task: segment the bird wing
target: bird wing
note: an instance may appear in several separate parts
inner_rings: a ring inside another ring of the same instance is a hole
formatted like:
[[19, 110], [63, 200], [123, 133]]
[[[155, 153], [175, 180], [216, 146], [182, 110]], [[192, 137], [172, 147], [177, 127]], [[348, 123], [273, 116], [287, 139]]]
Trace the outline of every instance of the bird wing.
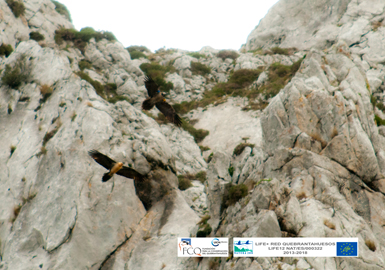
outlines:
[[144, 176], [133, 169], [125, 166], [123, 166], [116, 174], [129, 178], [136, 180], [143, 180], [144, 178]]
[[180, 126], [182, 125], [182, 121], [181, 119], [176, 113], [174, 109], [171, 105], [164, 101], [156, 103], [156, 107], [163, 113], [168, 120], [178, 126]]
[[159, 91], [158, 89], [159, 87], [156, 83], [150, 76], [146, 76], [144, 80], [146, 89], [147, 89], [148, 94], [150, 97], [154, 97]]
[[109, 170], [111, 169], [116, 162], [107, 156], [103, 154], [102, 154], [96, 150], [92, 150], [87, 153], [95, 160], [95, 161], [105, 168]]

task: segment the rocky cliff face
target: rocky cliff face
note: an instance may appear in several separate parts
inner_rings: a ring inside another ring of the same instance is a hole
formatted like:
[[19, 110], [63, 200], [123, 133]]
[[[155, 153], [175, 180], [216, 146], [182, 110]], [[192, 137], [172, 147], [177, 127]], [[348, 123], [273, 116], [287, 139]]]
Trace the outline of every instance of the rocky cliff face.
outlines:
[[[385, 141], [383, 93], [385, 74], [382, 57], [385, 28], [382, 21], [385, 15], [383, 1], [325, 1], [321, 3], [280, 1], [252, 32], [242, 53], [223, 52], [207, 47], [195, 53], [178, 50], [144, 52], [145, 57], [137, 58], [107, 34], [81, 31], [84, 39], [78, 38], [70, 23], [50, 0], [22, 1], [26, 11], [17, 17], [8, 4], [1, 0], [0, 40], [13, 48], [1, 58], [0, 117], [0, 249], [0, 269], [315, 269], [383, 269], [385, 265], [384, 235], [385, 213]], [[359, 258], [230, 258], [196, 260], [176, 257], [176, 237], [196, 236], [198, 232], [206, 235], [232, 237], [359, 237]], [[156, 116], [156, 108], [145, 115], [139, 107], [146, 95], [143, 70], [150, 70], [152, 64], [163, 72], [164, 88], [172, 83], [168, 98], [188, 124], [179, 129]], [[100, 181], [104, 170], [86, 154], [94, 148], [148, 176], [145, 187], [117, 175], [106, 184]], [[193, 182], [193, 186], [181, 192], [181, 179], [202, 179]], [[39, 32], [45, 40], [31, 40], [30, 32]], [[278, 50], [276, 45], [300, 50]]]

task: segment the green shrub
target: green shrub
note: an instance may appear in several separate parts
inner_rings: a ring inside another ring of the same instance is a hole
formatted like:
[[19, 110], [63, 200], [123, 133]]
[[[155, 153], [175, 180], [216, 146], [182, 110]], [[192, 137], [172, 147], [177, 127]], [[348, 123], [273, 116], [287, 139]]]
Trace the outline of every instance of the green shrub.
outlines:
[[382, 119], [380, 116], [376, 115], [375, 114], [374, 120], [378, 127], [379, 126], [384, 126], [385, 124], [385, 119]]
[[106, 99], [106, 96], [104, 92], [104, 88], [102, 84], [100, 82], [96, 81], [95, 81], [87, 74], [81, 71], [76, 73], [80, 78], [90, 83], [94, 88], [97, 94], [101, 96], [102, 98]]
[[198, 53], [199, 52], [191, 52], [186, 54], [188, 55], [198, 59], [201, 58], [207, 58], [206, 55]]
[[209, 214], [202, 217], [202, 218], [198, 224], [199, 225], [198, 230], [196, 236], [199, 237], [205, 237], [209, 236], [212, 231], [212, 229], [210, 225], [207, 222], [210, 218]]
[[72, 21], [70, 14], [70, 13], [66, 7], [66, 6], [61, 3], [57, 1], [52, 1], [55, 5], [55, 9], [59, 14], [64, 15], [71, 23]]
[[26, 69], [25, 71], [24, 65], [20, 62], [13, 67], [13, 69], [10, 65], [6, 65], [5, 71], [4, 71], [2, 79], [1, 79], [4, 84], [14, 89], [18, 89], [21, 85], [22, 83], [27, 81], [29, 77], [29, 73]]
[[294, 63], [290, 66], [283, 65], [279, 63], [275, 63], [270, 66], [268, 74], [269, 80], [255, 93], [255, 97], [259, 93], [263, 94], [268, 98], [273, 97], [278, 94], [281, 89], [288, 83], [298, 70], [302, 62], [302, 58], [300, 60]]
[[88, 61], [86, 60], [82, 60], [80, 61], [79, 61], [78, 65], [80, 70], [83, 71], [85, 69], [90, 69], [92, 68], [92, 64]]
[[192, 60], [191, 65], [191, 72], [195, 75], [203, 75], [201, 76], [207, 75], [211, 73], [211, 68], [199, 62], [193, 62]]
[[230, 183], [225, 186], [225, 189], [223, 199], [221, 212], [229, 206], [233, 205], [237, 202], [244, 197], [248, 195], [248, 189], [246, 185], [245, 184], [241, 184], [235, 185], [231, 183]]
[[159, 85], [161, 91], [168, 92], [172, 89], [173, 89], [173, 85], [171, 82], [167, 82], [164, 80], [166, 72], [175, 72], [175, 68], [172, 66], [164, 66], [157, 64], [159, 63], [152, 62], [150, 63], [144, 63], [140, 65], [140, 69], [148, 76], [152, 77], [155, 82]]
[[223, 60], [228, 59], [226, 58], [230, 58], [234, 60], [238, 58], [239, 56], [239, 55], [236, 51], [230, 50], [223, 50], [219, 51], [216, 55], [218, 57], [222, 59]]
[[229, 173], [232, 178], [235, 168], [234, 170], [234, 167], [229, 167], [228, 170]]
[[13, 51], [13, 49], [11, 45], [7, 44], [2, 43], [4, 44], [0, 45], [0, 56], [5, 55], [7, 58]]
[[202, 171], [198, 172], [195, 176], [195, 178], [201, 182], [202, 183], [204, 183], [206, 181], [207, 177], [207, 173], [205, 171]]
[[289, 55], [289, 53], [288, 49], [278, 47], [274, 47], [270, 49], [274, 54], [276, 54]]
[[12, 0], [6, 0], [6, 2], [9, 7], [12, 11], [15, 17], [17, 18], [21, 15], [24, 15], [25, 13], [25, 7], [23, 3], [18, 1]]
[[247, 147], [251, 147], [252, 149], [255, 145], [254, 144], [246, 143], [241, 143], [235, 147], [233, 153], [233, 155], [237, 156], [241, 154], [244, 150]]
[[30, 32], [29, 35], [30, 39], [37, 41], [40, 41], [45, 39], [44, 35], [43, 35], [38, 32]]
[[151, 52], [147, 47], [143, 46], [139, 46], [133, 45], [135, 46], [130, 46], [125, 49], [128, 50], [130, 53], [134, 51], [145, 52], [151, 53], [149, 52]]
[[115, 96], [110, 98], [108, 98], [108, 102], [115, 104], [116, 102], [121, 101], [126, 101], [130, 103], [131, 102], [129, 98], [125, 96], [119, 95]]
[[100, 41], [102, 39], [106, 39], [110, 41], [116, 40], [115, 36], [111, 32], [105, 31], [100, 32], [96, 31], [91, 27], [85, 27], [80, 30], [80, 32], [74, 29], [70, 29], [62, 28], [55, 31], [55, 35], [54, 39], [57, 44], [60, 45], [65, 41], [69, 41], [73, 42], [75, 47], [79, 49], [83, 54], [88, 41], [94, 37], [96, 41]]
[[196, 143], [199, 143], [204, 140], [204, 139], [207, 135], [208, 137], [209, 131], [202, 129], [196, 129], [190, 124], [186, 121], [183, 121], [182, 126], [182, 128], [188, 132], [193, 136]]
[[147, 59], [148, 58], [143, 52], [137, 51], [133, 51], [131, 52], [130, 53], [131, 59], [136, 59], [143, 58]]
[[185, 190], [191, 187], [192, 187], [191, 178], [193, 178], [192, 176], [187, 174], [188, 175], [179, 175], [178, 178], [178, 188], [181, 190]]

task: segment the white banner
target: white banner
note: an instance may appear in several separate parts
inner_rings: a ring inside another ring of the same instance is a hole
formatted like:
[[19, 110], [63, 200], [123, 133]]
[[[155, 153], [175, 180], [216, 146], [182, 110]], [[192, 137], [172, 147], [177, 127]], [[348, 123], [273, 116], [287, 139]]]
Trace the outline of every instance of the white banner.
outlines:
[[228, 257], [229, 243], [228, 238], [196, 238], [186, 237], [184, 238], [178, 238], [178, 257]]
[[358, 257], [358, 238], [233, 238], [233, 252], [234, 257], [343, 257]]

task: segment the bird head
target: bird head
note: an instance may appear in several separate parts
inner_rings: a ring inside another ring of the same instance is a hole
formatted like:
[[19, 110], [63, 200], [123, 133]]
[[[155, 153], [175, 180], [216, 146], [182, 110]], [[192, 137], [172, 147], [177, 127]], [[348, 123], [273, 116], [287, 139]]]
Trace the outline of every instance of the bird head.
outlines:
[[118, 162], [117, 164], [119, 168], [119, 169], [123, 167], [123, 163], [122, 162]]

